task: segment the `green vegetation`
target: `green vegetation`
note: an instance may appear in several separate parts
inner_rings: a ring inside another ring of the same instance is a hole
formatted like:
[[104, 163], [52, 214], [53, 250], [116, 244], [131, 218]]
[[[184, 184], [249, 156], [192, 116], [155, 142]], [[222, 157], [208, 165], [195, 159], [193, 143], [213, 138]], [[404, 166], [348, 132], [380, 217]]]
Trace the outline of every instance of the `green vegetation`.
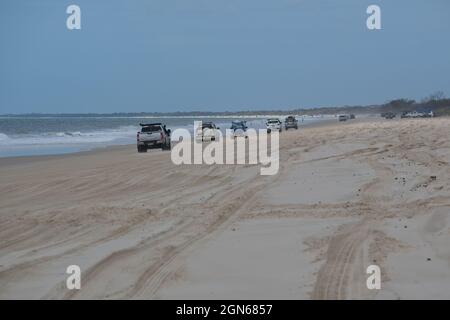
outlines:
[[424, 109], [432, 110], [436, 116], [450, 115], [450, 99], [446, 98], [443, 92], [436, 92], [418, 102], [414, 100], [405, 99], [401, 99], [393, 100], [385, 104], [380, 107], [380, 112], [389, 112], [400, 113], [404, 112], [417, 110]]

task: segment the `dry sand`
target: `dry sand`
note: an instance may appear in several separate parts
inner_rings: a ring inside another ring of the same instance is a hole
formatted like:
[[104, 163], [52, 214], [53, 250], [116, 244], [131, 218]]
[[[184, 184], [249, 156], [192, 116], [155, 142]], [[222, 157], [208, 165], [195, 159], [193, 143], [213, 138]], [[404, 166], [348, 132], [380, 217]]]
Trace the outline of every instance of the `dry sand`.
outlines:
[[[262, 298], [275, 299], [450, 299], [450, 118], [412, 120], [366, 120], [331, 124], [281, 133], [279, 175], [261, 177], [258, 166], [228, 165], [219, 166], [195, 165], [175, 166], [170, 162], [170, 152], [154, 151], [138, 155], [134, 146], [118, 147], [70, 155], [0, 159], [0, 298], [89, 299], [125, 298], [164, 299]], [[82, 270], [81, 290], [67, 290], [65, 286], [67, 265], [78, 264]], [[365, 269], [372, 264], [380, 265], [382, 275], [382, 290], [367, 290]]]

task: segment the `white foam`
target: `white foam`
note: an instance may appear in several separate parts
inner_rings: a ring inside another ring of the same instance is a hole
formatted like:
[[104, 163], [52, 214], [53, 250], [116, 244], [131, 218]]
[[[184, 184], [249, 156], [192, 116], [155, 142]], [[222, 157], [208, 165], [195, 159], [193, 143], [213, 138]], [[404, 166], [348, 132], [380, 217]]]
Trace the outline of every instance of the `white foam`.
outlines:
[[77, 131], [73, 132], [50, 132], [39, 134], [21, 134], [8, 136], [0, 132], [0, 146], [6, 146], [49, 145], [56, 145], [61, 144], [65, 145], [70, 144], [86, 144], [97, 143], [112, 142], [116, 141], [124, 143], [126, 142], [131, 143], [134, 141], [138, 127], [132, 126], [125, 127], [121, 127], [117, 129], [110, 129], [87, 132], [81, 132]]
[[0, 133], [0, 142], [2, 141], [6, 141], [10, 139], [6, 134]]

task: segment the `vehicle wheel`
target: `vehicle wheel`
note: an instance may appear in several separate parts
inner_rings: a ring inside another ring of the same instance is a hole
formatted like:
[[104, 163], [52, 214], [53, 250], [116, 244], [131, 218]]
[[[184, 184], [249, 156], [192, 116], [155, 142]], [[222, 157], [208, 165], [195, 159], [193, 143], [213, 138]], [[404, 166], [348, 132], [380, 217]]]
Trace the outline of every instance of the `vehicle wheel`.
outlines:
[[171, 143], [170, 142], [166, 144], [164, 144], [162, 149], [165, 150], [171, 150]]
[[267, 133], [270, 134], [271, 133], [271, 129], [267, 129]]
[[147, 148], [144, 146], [138, 146], [138, 152], [140, 153], [147, 152]]

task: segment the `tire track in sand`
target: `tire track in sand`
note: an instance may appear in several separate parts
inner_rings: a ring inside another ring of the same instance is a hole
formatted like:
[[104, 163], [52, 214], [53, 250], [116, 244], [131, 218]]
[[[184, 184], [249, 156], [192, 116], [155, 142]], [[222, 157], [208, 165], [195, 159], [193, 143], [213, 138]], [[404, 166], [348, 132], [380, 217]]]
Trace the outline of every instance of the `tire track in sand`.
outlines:
[[[363, 298], [364, 292], [363, 287], [365, 283], [364, 277], [365, 273], [365, 269], [368, 265], [368, 258], [366, 250], [372, 240], [372, 228], [376, 224], [376, 220], [387, 214], [387, 208], [382, 208], [377, 200], [377, 191], [383, 193], [384, 184], [393, 173], [391, 168], [375, 160], [372, 160], [367, 163], [372, 167], [375, 172], [375, 177], [361, 188], [361, 194], [362, 202], [366, 204], [367, 208], [363, 213], [363, 219], [359, 222], [347, 224], [341, 227], [330, 240], [326, 255], [326, 261], [319, 270], [311, 297], [316, 300], [337, 299], [348, 299]], [[387, 151], [385, 148], [380, 154]]]

